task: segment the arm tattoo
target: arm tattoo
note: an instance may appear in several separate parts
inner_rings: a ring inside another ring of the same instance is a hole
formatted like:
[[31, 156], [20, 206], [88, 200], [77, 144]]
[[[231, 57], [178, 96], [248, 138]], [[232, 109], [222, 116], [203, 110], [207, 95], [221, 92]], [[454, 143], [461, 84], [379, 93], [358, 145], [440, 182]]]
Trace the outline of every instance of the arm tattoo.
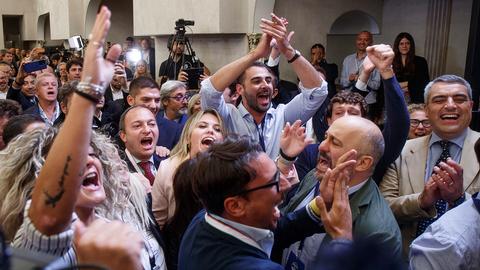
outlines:
[[44, 190], [44, 195], [46, 196], [45, 203], [47, 206], [50, 205], [54, 208], [55, 208], [57, 203], [59, 202], [63, 195], [65, 191], [64, 187], [65, 177], [68, 176], [68, 166], [70, 161], [72, 160], [70, 156], [68, 155], [67, 157], [62, 176], [60, 177], [60, 181], [58, 182], [59, 188], [58, 192], [54, 195], [49, 195], [48, 191]]

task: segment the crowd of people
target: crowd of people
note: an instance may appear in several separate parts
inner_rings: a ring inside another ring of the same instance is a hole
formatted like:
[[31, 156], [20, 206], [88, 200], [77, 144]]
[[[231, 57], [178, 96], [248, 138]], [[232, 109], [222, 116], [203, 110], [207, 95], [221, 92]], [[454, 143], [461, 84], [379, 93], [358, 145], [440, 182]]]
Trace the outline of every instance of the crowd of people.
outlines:
[[[189, 73], [182, 68], [184, 59], [193, 60], [184, 51], [184, 44], [174, 39], [169, 42], [170, 57], [161, 64], [159, 74], [155, 74], [155, 56], [148, 39], [141, 39], [138, 62], [130, 63], [134, 39], [129, 37], [123, 49], [119, 44], [105, 46], [111, 14], [107, 7], [101, 7], [82, 58], [74, 57], [64, 62], [61, 56], [46, 56], [44, 48], [35, 48], [28, 52], [12, 49], [0, 51], [0, 230], [11, 247], [58, 256], [51, 268], [95, 266], [115, 269], [480, 269], [480, 263], [480, 133], [469, 129], [473, 106], [471, 85], [457, 75], [443, 75], [430, 81], [426, 59], [416, 55], [413, 37], [408, 33], [399, 33], [392, 46], [382, 44], [374, 45], [371, 32], [361, 31], [356, 38], [356, 52], [345, 57], [337, 86], [338, 66], [327, 62], [323, 44], [313, 44], [309, 60], [291, 45], [293, 34], [288, 28], [288, 21], [274, 14], [260, 21], [262, 36], [256, 49], [211, 73], [202, 62], [199, 92], [188, 88]], [[285, 58], [298, 78], [297, 84], [283, 80], [279, 76], [281, 57]], [[30, 73], [25, 65], [43, 59], [50, 63]]]

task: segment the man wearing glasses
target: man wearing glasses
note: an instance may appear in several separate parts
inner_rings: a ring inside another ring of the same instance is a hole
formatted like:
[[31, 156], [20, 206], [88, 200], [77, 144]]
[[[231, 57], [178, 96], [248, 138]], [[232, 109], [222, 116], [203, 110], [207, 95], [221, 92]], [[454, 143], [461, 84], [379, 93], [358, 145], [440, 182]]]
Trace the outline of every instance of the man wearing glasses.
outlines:
[[159, 112], [160, 115], [169, 120], [174, 121], [178, 123], [183, 126], [188, 118], [187, 114], [188, 110], [188, 97], [185, 83], [180, 81], [170, 80], [163, 84], [160, 90], [161, 108], [162, 108]]
[[426, 103], [425, 111], [432, 129], [432, 134], [407, 141], [399, 158], [388, 169], [381, 183], [380, 188], [402, 229], [402, 233], [405, 259], [408, 254], [408, 247], [415, 238], [422, 234], [429, 225], [441, 216], [448, 210], [457, 206], [470, 196], [466, 192], [472, 194], [480, 190], [480, 180], [479, 165], [476, 161], [473, 147], [476, 141], [480, 137], [480, 133], [473, 131], [469, 128], [472, 112], [472, 90], [468, 82], [462, 78], [454, 75], [444, 75], [435, 79], [426, 86], [424, 95]]
[[[312, 200], [310, 204], [297, 211], [281, 218], [277, 206], [281, 203], [285, 189], [289, 185], [286, 177], [281, 174], [275, 163], [263, 151], [260, 146], [246, 137], [234, 138], [229, 137], [223, 143], [212, 145], [207, 152], [199, 154], [194, 170], [194, 176], [192, 180], [193, 189], [206, 210], [201, 212], [193, 219], [183, 237], [179, 252], [179, 260], [178, 269], [283, 269], [281, 265], [271, 261], [269, 257], [272, 250], [283, 248], [291, 243], [321, 230], [320, 217], [313, 208], [320, 207], [317, 200]], [[345, 204], [348, 208], [346, 192], [344, 192]]]
[[432, 132], [431, 124], [425, 112], [425, 104], [411, 104], [408, 106], [408, 110], [410, 117], [410, 127], [408, 137], [408, 139], [412, 139], [428, 135]]

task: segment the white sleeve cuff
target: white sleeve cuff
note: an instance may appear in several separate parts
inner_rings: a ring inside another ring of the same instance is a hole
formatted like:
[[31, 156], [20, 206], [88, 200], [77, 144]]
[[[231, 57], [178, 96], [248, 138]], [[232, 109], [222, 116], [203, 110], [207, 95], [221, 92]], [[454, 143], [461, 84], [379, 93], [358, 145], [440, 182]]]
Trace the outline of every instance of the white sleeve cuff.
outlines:
[[360, 80], [357, 80], [356, 85], [355, 83], [355, 87], [359, 90], [363, 91], [367, 91], [367, 83], [364, 82]]
[[279, 65], [280, 57], [280, 55], [278, 56], [274, 59], [270, 56], [267, 63], [268, 66], [271, 67]]

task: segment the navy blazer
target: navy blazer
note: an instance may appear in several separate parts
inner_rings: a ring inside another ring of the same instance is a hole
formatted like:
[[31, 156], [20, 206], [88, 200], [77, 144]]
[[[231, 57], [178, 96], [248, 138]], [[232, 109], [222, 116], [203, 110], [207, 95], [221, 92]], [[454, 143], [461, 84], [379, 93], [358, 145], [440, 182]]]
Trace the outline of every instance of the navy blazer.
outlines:
[[29, 98], [22, 93], [20, 89], [16, 89], [12, 86], [10, 86], [9, 90], [8, 90], [6, 98], [9, 99], [17, 101], [21, 106], [23, 111], [25, 111], [36, 104], [38, 101], [36, 97], [30, 98]]
[[[213, 227], [206, 222], [204, 216], [206, 211], [202, 211], [193, 218], [182, 239], [179, 252], [178, 269], [252, 269], [285, 269], [281, 265], [274, 262], [268, 257], [266, 253], [241, 241], [234, 237], [224, 233]], [[304, 237], [321, 231], [322, 226], [317, 222], [310, 218], [305, 208], [299, 210], [284, 216], [280, 219], [274, 232], [275, 236], [272, 255]]]
[[157, 146], [163, 146], [171, 150], [177, 143], [179, 141], [183, 126], [174, 121], [168, 120], [158, 113], [156, 116], [157, 125], [159, 130], [159, 137], [157, 142]]

